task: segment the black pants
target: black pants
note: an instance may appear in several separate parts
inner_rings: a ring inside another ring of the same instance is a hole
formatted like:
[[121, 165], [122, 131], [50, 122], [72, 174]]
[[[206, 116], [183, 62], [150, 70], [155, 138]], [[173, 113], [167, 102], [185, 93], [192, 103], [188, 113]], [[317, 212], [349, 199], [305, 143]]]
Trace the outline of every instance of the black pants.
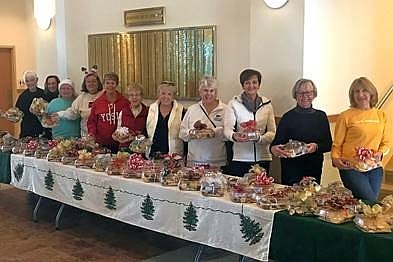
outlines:
[[227, 169], [225, 170], [224, 171], [225, 174], [242, 177], [244, 176], [244, 174], [248, 173], [252, 165], [258, 164], [265, 169], [267, 173], [269, 173], [270, 163], [272, 161], [265, 161], [249, 162], [235, 161], [231, 161]]

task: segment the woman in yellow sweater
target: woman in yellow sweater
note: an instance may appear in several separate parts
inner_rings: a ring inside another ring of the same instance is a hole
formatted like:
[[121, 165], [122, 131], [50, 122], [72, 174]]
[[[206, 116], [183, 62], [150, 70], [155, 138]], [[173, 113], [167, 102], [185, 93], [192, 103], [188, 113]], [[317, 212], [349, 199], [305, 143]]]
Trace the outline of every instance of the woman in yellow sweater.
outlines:
[[391, 143], [389, 140], [389, 126], [386, 114], [382, 111], [375, 108], [378, 98], [377, 90], [370, 80], [364, 77], [360, 77], [352, 82], [349, 92], [349, 96], [351, 108], [341, 113], [338, 118], [335, 129], [334, 140], [332, 150], [332, 164], [339, 169], [341, 179], [345, 187], [349, 189], [353, 192], [354, 196], [366, 200], [373, 201], [377, 200], [380, 190], [383, 175], [383, 171], [382, 167], [378, 166], [370, 170], [362, 172], [356, 166], [356, 149], [360, 147], [372, 150], [374, 159], [378, 162], [382, 159], [383, 155], [388, 153]]

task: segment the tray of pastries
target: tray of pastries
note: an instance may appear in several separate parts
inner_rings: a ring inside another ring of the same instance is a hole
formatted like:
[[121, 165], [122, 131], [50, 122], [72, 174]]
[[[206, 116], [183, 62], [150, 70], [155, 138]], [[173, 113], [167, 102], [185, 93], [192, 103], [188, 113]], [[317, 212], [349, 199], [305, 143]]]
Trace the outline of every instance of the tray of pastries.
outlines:
[[206, 139], [213, 138], [215, 137], [215, 133], [213, 129], [209, 128], [208, 127], [206, 124], [201, 122], [201, 120], [197, 120], [193, 125], [194, 128], [189, 131], [189, 135], [190, 139], [197, 139], [195, 140], [202, 139]]

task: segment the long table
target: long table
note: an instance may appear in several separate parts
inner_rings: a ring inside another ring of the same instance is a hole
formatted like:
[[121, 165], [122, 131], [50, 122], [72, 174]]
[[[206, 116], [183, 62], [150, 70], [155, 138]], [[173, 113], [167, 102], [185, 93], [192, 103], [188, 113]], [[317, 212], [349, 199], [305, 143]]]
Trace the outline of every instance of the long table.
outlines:
[[134, 225], [212, 247], [224, 249], [242, 255], [264, 261], [268, 260], [271, 233], [275, 211], [260, 210], [256, 205], [234, 203], [224, 197], [203, 197], [200, 192], [181, 191], [176, 187], [165, 187], [158, 183], [145, 183], [139, 179], [128, 179], [121, 177], [109, 175], [89, 169], [83, 169], [21, 155], [11, 155], [11, 184], [18, 188], [30, 191], [42, 196], [53, 199], [66, 204]]
[[[132, 224], [192, 241], [224, 249], [261, 260], [267, 260], [267, 251], [270, 257], [277, 261], [341, 261], [346, 262], [353, 261], [364, 262], [368, 261], [389, 262], [393, 261], [393, 233], [385, 234], [372, 234], [363, 232], [356, 228], [352, 222], [340, 225], [335, 225], [310, 217], [290, 216], [286, 211], [274, 212], [274, 223], [265, 225], [263, 221], [267, 221], [265, 216], [272, 213], [259, 209], [252, 205], [244, 205], [233, 203], [223, 198], [209, 198], [201, 196], [199, 192], [183, 192], [173, 188], [163, 187], [155, 183], [147, 184], [140, 181], [109, 176], [89, 170], [82, 170], [59, 164], [16, 155], [12, 155], [12, 184], [19, 188], [31, 191], [46, 197]], [[270, 242], [263, 238], [256, 244], [250, 246], [249, 242], [245, 242], [240, 230], [256, 228], [257, 222], [263, 228], [264, 236], [268, 235], [267, 227], [272, 226]], [[189, 202], [193, 203], [197, 216], [197, 232], [192, 230], [195, 220], [189, 219], [187, 225], [192, 231], [185, 230], [183, 218], [187, 208], [191, 211]], [[141, 219], [141, 214], [149, 218], [151, 213], [151, 207], [146, 200], [147, 193], [152, 200], [154, 208], [153, 217], [159, 217], [158, 213], [165, 213], [165, 221]], [[117, 200], [114, 206], [108, 194], [108, 184], [112, 187]], [[243, 212], [250, 220], [243, 219], [243, 228], [239, 224], [239, 216]], [[82, 200], [75, 200], [81, 195], [80, 189], [75, 180], [79, 180], [83, 190]], [[105, 190], [100, 194], [90, 195], [88, 187], [92, 190]], [[109, 207], [116, 207], [116, 211], [96, 204], [106, 202]], [[51, 181], [48, 171], [50, 169], [55, 181], [51, 191]], [[20, 177], [17, 167], [24, 164], [23, 173]], [[60, 190], [64, 196], [60, 197], [54, 192]], [[59, 182], [64, 183], [68, 186], [59, 186]], [[95, 185], [97, 180], [101, 181], [101, 185]], [[156, 204], [163, 203], [161, 208]], [[210, 235], [204, 238], [202, 234]], [[31, 167], [37, 168], [27, 171]], [[145, 213], [141, 213], [142, 207]]]

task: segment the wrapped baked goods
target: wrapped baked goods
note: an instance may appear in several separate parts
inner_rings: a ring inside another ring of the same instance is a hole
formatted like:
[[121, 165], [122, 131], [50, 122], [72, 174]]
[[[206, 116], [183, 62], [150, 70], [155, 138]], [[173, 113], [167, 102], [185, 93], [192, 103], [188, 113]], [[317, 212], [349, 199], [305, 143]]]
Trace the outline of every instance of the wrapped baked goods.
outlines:
[[393, 226], [393, 195], [389, 195], [383, 198], [381, 202], [382, 206], [382, 213], [385, 217], [387, 222], [392, 226]]
[[130, 143], [129, 148], [132, 152], [139, 153], [145, 153], [147, 150], [151, 145], [151, 141], [143, 135], [137, 135], [134, 140]]
[[362, 203], [360, 203], [363, 213], [364, 214], [359, 214], [355, 216], [354, 221], [357, 227], [364, 231], [368, 233], [386, 233], [391, 232], [391, 228], [388, 222], [387, 223], [387, 218], [383, 214], [383, 208], [379, 204], [375, 204], [372, 206]]
[[163, 163], [165, 168], [176, 170], [182, 166], [183, 160], [182, 156], [176, 153], [171, 153], [163, 155]]
[[193, 126], [195, 128], [190, 130], [189, 135], [190, 139], [206, 139], [213, 138], [215, 137], [215, 133], [213, 129], [206, 127], [208, 126], [200, 121], [202, 120], [199, 120], [195, 122]]
[[380, 166], [380, 160], [375, 158], [375, 156], [374, 156], [376, 152], [372, 149], [368, 149], [363, 147], [359, 147], [355, 149], [354, 166], [357, 170], [361, 172], [365, 172], [376, 168]]
[[105, 154], [99, 154], [95, 155], [95, 162], [93, 166], [93, 169], [98, 172], [105, 172], [107, 167], [108, 167], [111, 161], [111, 154], [107, 153], [108, 154], [103, 153]]
[[253, 196], [253, 191], [251, 187], [250, 187], [246, 184], [239, 182], [241, 183], [237, 183], [230, 186], [229, 191], [230, 200], [236, 203], [251, 203], [255, 202], [255, 200]]
[[124, 170], [127, 166], [127, 162], [129, 154], [125, 152], [119, 152], [114, 156], [113, 156], [108, 167], [107, 167], [106, 171], [108, 175], [122, 175], [124, 172]]
[[78, 152], [78, 144], [76, 140], [72, 139], [68, 139], [63, 141], [62, 141], [56, 146], [63, 146], [63, 149], [64, 155], [61, 159], [61, 162], [65, 165], [74, 165], [76, 160], [77, 160], [79, 155]]
[[23, 151], [23, 154], [26, 156], [34, 156], [34, 154], [39, 145], [38, 141], [35, 139], [31, 139], [31, 141], [30, 139], [26, 145], [26, 147]]
[[284, 146], [284, 150], [285, 150], [288, 156], [292, 158], [300, 156], [308, 153], [307, 145], [306, 143], [295, 140], [290, 139]]
[[257, 127], [257, 122], [254, 120], [248, 120], [250, 121], [243, 122], [239, 124], [240, 128], [240, 132], [239, 133], [246, 141], [250, 142], [254, 142], [259, 141], [260, 137], [260, 131]]
[[57, 114], [47, 114], [43, 113], [41, 117], [41, 125], [45, 128], [52, 128], [58, 125], [59, 120], [60, 120]]
[[129, 156], [127, 163], [127, 168], [125, 168], [122, 174], [124, 178], [141, 178], [142, 176], [143, 170], [145, 166], [145, 160], [141, 154], [134, 153]]
[[41, 159], [46, 158], [46, 157], [49, 152], [49, 150], [48, 141], [39, 141], [39, 145], [37, 149], [35, 150], [34, 157], [38, 159]]
[[178, 186], [179, 180], [180, 180], [179, 176], [177, 172], [173, 172], [170, 170], [166, 168], [163, 168], [160, 173], [160, 183], [164, 186]]
[[118, 127], [112, 135], [112, 138], [120, 143], [127, 143], [131, 141], [135, 138], [135, 135], [132, 130], [128, 130], [130, 129], [126, 127]]
[[291, 187], [274, 187], [269, 190], [269, 192], [263, 194], [259, 194], [256, 196], [256, 200], [257, 206], [263, 209], [273, 210], [284, 209], [288, 208], [291, 199], [294, 193]]
[[323, 220], [330, 223], [336, 224], [340, 224], [351, 221], [355, 215], [355, 209], [338, 209], [324, 208], [320, 208], [316, 213], [319, 219]]
[[200, 181], [201, 187], [200, 192], [205, 196], [220, 197], [224, 196], [226, 189], [226, 179], [222, 173], [220, 172], [206, 172]]
[[30, 109], [29, 109], [31, 113], [38, 116], [42, 116], [43, 114], [47, 112], [47, 110], [48, 102], [42, 98], [34, 98], [32, 101], [31, 106], [30, 104]]
[[249, 171], [244, 177], [248, 181], [248, 185], [252, 188], [254, 192], [258, 194], [267, 193], [273, 186], [274, 178], [267, 175], [267, 173], [265, 169], [256, 164], [257, 165], [253, 165]]
[[142, 177], [142, 181], [146, 182], [147, 183], [159, 182], [160, 174], [160, 173], [162, 169], [162, 165], [156, 165], [156, 163], [152, 161], [148, 160], [147, 162], [146, 160], [143, 170]]
[[203, 174], [201, 170], [195, 167], [193, 168], [183, 168], [178, 171], [177, 174], [180, 178], [179, 183], [178, 185], [180, 190], [189, 191], [199, 191], [200, 189], [200, 178], [201, 180]]
[[12, 150], [17, 142], [17, 139], [12, 136], [13, 135], [7, 134], [3, 136], [2, 137], [2, 142], [3, 142], [1, 147], [1, 151], [4, 152], [12, 152]]
[[95, 159], [93, 153], [88, 151], [85, 149], [81, 150], [78, 150], [78, 157], [75, 161], [75, 166], [79, 168], [93, 168], [93, 167], [95, 163]]
[[315, 197], [316, 194], [322, 187], [315, 182], [315, 178], [311, 177], [304, 177], [299, 183], [294, 185], [293, 188], [295, 192], [290, 200], [290, 204], [288, 210], [289, 210], [289, 214], [294, 215], [294, 214], [306, 216], [310, 216], [317, 212], [318, 208], [317, 201]]
[[21, 111], [16, 107], [12, 107], [2, 114], [2, 115], [5, 119], [11, 122], [15, 122], [14, 123], [18, 122], [22, 119], [23, 115], [24, 115], [22, 111]]

